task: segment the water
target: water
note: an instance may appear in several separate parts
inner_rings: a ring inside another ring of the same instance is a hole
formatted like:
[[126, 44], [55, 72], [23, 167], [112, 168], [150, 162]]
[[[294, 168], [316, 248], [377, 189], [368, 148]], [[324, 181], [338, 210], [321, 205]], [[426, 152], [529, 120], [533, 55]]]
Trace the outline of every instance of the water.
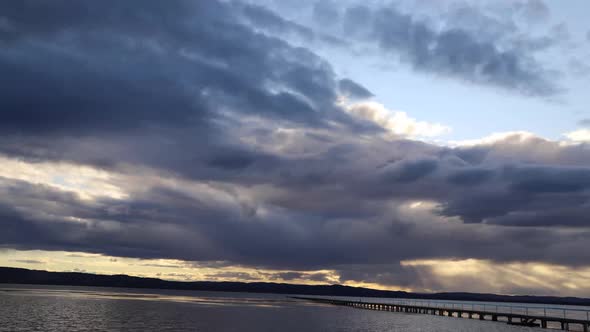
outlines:
[[547, 331], [541, 329], [510, 326], [502, 323], [424, 315], [361, 310], [347, 307], [324, 305], [292, 300], [283, 295], [178, 291], [141, 290], [109, 288], [0, 285], [0, 331], [51, 331], [105, 331], [234, 331], [238, 332], [281, 331], [289, 332], [300, 331], [344, 332], [357, 331], [421, 331], [425, 332], [442, 331]]

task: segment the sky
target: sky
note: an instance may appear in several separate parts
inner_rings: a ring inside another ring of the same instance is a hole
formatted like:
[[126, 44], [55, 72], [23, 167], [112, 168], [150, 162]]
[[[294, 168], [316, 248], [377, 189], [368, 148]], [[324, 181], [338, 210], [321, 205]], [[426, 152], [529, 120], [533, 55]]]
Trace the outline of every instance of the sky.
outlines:
[[590, 26], [585, 15], [590, 9], [588, 1], [499, 0], [341, 1], [319, 0], [97, 1], [25, 0], [0, 4], [0, 265], [54, 271], [75, 271], [157, 277], [169, 280], [256, 281], [345, 285], [424, 292], [458, 291], [590, 297], [590, 94]]

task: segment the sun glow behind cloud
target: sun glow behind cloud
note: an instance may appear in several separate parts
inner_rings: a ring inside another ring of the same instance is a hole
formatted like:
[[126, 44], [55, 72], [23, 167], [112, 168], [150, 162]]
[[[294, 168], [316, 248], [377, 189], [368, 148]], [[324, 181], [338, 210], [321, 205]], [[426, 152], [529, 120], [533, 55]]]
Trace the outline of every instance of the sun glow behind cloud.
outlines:
[[283, 282], [307, 284], [331, 284], [338, 283], [338, 277], [333, 270], [323, 270], [303, 271], [262, 269], [236, 265], [223, 261], [195, 262], [172, 259], [142, 259], [123, 257], [117, 257], [81, 252], [47, 251], [38, 250], [30, 251], [24, 251], [9, 249], [0, 250], [0, 266], [5, 266], [61, 272], [65, 271], [112, 275], [117, 274], [125, 274], [133, 276], [156, 278], [175, 281], [232, 281], [255, 282]]
[[107, 197], [115, 199], [122, 199], [128, 197], [124, 189], [117, 185], [117, 178], [114, 174], [88, 166], [84, 166], [62, 162], [30, 162], [20, 159], [10, 158], [0, 155], [0, 177], [28, 182], [34, 184], [38, 184], [50, 186], [63, 191], [72, 192], [78, 195], [83, 199], [90, 200], [99, 197]]
[[455, 260], [447, 259], [434, 259], [402, 261], [400, 266], [415, 272], [418, 277], [417, 284], [411, 287], [400, 285], [350, 280], [342, 280], [336, 270], [319, 270], [307, 271], [263, 269], [236, 265], [221, 261], [215, 262], [194, 262], [171, 259], [141, 259], [109, 256], [79, 252], [1, 250], [0, 255], [0, 266], [6, 266], [53, 271], [66, 271], [102, 274], [126, 274], [134, 276], [149, 277], [178, 281], [232, 281], [255, 282], [280, 282], [316, 285], [334, 284], [338, 283], [355, 287], [364, 287], [387, 290], [400, 290], [418, 292], [429, 292], [456, 291], [475, 292], [492, 291], [498, 293], [518, 295], [527, 294], [537, 294], [563, 296], [590, 296], [590, 267], [576, 268], [552, 264], [536, 263], [505, 263], [474, 259]]
[[530, 262], [526, 263], [516, 262], [506, 263], [475, 259], [453, 260], [425, 260], [403, 261], [402, 266], [414, 269], [420, 275], [425, 291], [452, 291], [481, 292], [486, 289], [505, 294], [523, 295], [533, 293], [558, 296], [590, 296], [590, 267], [574, 268], [560, 265]]

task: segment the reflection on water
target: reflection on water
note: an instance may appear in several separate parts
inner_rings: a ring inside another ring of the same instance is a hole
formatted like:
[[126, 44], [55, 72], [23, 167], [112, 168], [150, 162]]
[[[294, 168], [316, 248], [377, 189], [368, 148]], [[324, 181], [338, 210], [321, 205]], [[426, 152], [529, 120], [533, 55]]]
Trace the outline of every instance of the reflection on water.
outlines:
[[0, 289], [0, 331], [106, 331], [238, 331], [242, 332], [259, 331], [403, 331], [544, 331], [539, 329], [510, 326], [500, 323], [424, 315], [383, 312], [316, 304], [292, 300], [283, 295], [228, 293], [161, 290], [162, 291], [103, 288], [2, 285]]

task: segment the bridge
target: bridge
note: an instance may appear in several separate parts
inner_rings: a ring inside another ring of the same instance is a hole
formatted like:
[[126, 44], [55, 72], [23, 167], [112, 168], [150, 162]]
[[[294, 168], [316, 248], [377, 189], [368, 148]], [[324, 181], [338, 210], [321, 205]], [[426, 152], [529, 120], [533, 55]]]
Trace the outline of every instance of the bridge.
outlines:
[[[554, 327], [569, 331], [575, 328], [580, 331], [588, 332], [590, 328], [589, 312], [585, 310], [564, 309], [560, 308], [557, 310], [563, 310], [563, 317], [548, 315], [546, 309], [542, 308], [534, 308], [543, 310], [545, 314], [529, 313], [528, 306], [526, 312], [503, 312], [496, 310], [485, 310], [475, 309], [475, 305], [467, 309], [463, 304], [459, 307], [450, 307], [443, 306], [441, 302], [433, 302], [417, 301], [413, 303], [406, 301], [398, 301], [393, 303], [385, 302], [367, 302], [344, 299], [292, 296], [293, 299], [303, 300], [326, 304], [344, 306], [361, 309], [431, 315], [494, 321], [502, 321], [512, 325], [531, 326], [535, 327], [550, 328]], [[567, 317], [566, 311], [577, 311], [586, 313], [586, 319]]]

